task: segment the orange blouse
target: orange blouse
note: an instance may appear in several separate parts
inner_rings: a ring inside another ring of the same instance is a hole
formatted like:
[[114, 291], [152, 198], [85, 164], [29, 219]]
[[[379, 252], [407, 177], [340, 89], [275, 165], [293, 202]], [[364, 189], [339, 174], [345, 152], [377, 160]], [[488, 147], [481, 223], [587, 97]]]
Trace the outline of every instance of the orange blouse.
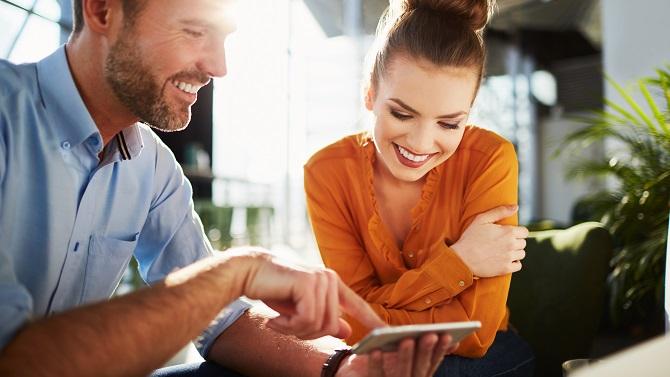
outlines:
[[[393, 325], [473, 320], [480, 320], [483, 328], [462, 341], [456, 354], [469, 357], [482, 357], [494, 340], [497, 330], [507, 330], [508, 315], [506, 304], [511, 275], [488, 278], [474, 279], [471, 271], [449, 246], [457, 241], [476, 215], [498, 206], [517, 203], [518, 165], [513, 145], [495, 133], [469, 125], [457, 150], [449, 159], [429, 172], [423, 187], [420, 200], [412, 210], [412, 225], [400, 251], [391, 233], [382, 222], [377, 210], [373, 184], [374, 143], [367, 132], [349, 136], [317, 152], [305, 165], [305, 186], [309, 215], [324, 264], [338, 273], [346, 284], [363, 297], [386, 322]], [[352, 345], [370, 331], [352, 318], [347, 318], [355, 331], [346, 341]], [[518, 224], [515, 216], [503, 220], [501, 224]]]

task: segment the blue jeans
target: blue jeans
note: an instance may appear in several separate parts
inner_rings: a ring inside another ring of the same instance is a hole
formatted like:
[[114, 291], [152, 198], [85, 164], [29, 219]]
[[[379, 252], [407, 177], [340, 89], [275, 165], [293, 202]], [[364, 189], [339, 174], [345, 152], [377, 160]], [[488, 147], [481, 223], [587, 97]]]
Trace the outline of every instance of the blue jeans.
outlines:
[[454, 355], [445, 357], [434, 377], [529, 377], [533, 376], [534, 366], [534, 356], [530, 347], [519, 335], [512, 331], [497, 332], [495, 340], [484, 357], [476, 359], [463, 357]]
[[201, 363], [183, 364], [159, 369], [149, 376], [151, 377], [244, 377], [244, 376], [221, 366], [213, 362], [206, 361]]

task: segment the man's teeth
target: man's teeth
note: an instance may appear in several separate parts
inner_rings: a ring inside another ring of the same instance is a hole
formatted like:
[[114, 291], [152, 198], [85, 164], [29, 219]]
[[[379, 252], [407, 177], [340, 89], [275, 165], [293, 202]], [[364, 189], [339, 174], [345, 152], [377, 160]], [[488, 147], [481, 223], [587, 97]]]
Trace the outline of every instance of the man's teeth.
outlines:
[[196, 94], [197, 92], [200, 88], [200, 86], [198, 86], [178, 81], [174, 81], [173, 84], [174, 85], [179, 89], [185, 92], [192, 94]]
[[417, 155], [410, 153], [410, 152], [399, 145], [398, 144], [398, 149], [401, 155], [410, 160], [416, 162], [422, 162], [426, 160], [430, 155]]

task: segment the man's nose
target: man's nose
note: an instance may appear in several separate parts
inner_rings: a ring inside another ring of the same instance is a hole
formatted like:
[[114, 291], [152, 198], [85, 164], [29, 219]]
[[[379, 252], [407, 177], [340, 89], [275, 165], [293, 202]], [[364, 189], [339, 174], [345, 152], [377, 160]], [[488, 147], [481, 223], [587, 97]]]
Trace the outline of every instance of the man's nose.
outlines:
[[198, 67], [200, 71], [211, 77], [224, 77], [227, 73], [226, 52], [225, 50], [224, 39], [216, 39], [206, 47], [204, 58], [199, 62]]

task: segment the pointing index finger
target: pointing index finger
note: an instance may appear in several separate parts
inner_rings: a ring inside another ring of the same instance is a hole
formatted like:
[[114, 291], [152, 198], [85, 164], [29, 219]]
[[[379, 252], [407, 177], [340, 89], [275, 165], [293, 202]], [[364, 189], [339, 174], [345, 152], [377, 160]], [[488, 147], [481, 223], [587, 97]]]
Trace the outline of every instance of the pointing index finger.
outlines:
[[340, 303], [340, 305], [345, 312], [365, 326], [370, 328], [387, 327], [386, 323], [376, 314], [364, 300], [342, 282], [342, 280], [338, 278], [338, 288]]

